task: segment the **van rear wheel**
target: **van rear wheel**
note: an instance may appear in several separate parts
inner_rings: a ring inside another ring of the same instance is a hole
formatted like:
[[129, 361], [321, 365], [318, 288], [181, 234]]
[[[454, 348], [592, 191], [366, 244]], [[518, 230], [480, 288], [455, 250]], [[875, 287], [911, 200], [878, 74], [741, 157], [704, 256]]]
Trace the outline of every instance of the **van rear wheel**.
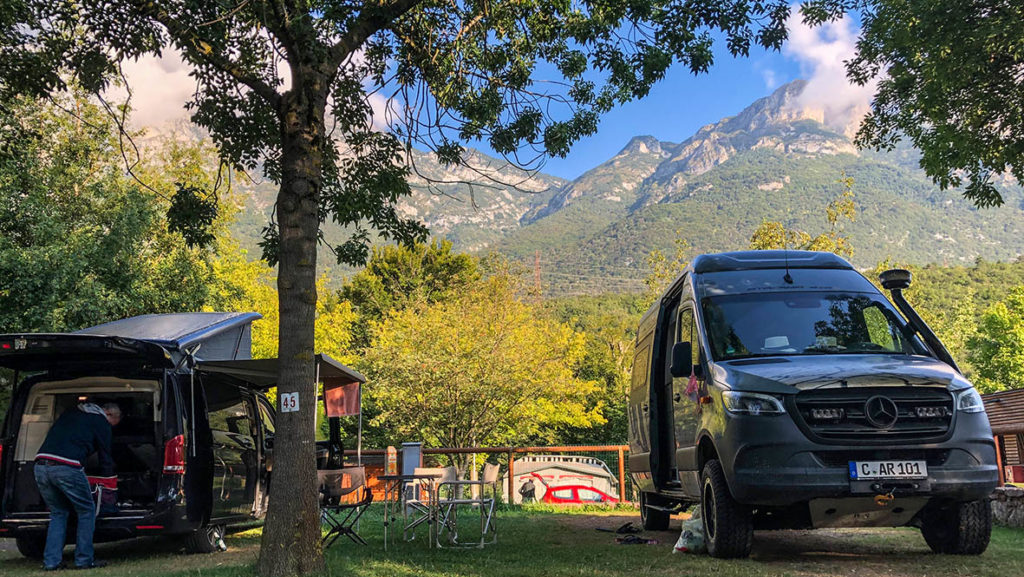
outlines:
[[186, 552], [192, 554], [206, 554], [226, 550], [226, 546], [223, 540], [225, 527], [221, 525], [206, 525], [198, 529], [187, 538], [186, 543]]
[[716, 460], [709, 460], [702, 471], [702, 517], [707, 548], [710, 555], [717, 558], [744, 558], [749, 556], [751, 550], [753, 537], [753, 524], [751, 512], [748, 508], [735, 501], [729, 490], [721, 464]]
[[925, 540], [933, 552], [942, 554], [979, 555], [986, 550], [990, 540], [992, 525], [992, 514], [990, 505], [986, 499], [967, 502], [932, 503], [928, 505], [921, 518], [921, 531]]
[[45, 547], [45, 536], [18, 536], [16, 539], [16, 547], [20, 554], [27, 558], [34, 559], [43, 559]]
[[669, 511], [649, 508], [649, 505], [661, 503], [660, 499], [650, 493], [644, 492], [640, 492], [640, 504], [642, 525], [645, 530], [660, 531], [664, 531], [668, 529], [671, 515]]

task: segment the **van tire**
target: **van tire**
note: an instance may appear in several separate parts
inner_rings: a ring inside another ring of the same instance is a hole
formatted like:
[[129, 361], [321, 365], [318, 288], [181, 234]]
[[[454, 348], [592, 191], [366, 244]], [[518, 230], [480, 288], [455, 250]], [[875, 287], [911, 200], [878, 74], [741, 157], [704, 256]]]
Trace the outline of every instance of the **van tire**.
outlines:
[[185, 546], [186, 552], [190, 554], [207, 554], [219, 551], [226, 550], [223, 540], [225, 528], [221, 525], [206, 525], [198, 529], [187, 538]]
[[992, 512], [989, 502], [985, 499], [967, 502], [930, 503], [922, 513], [921, 524], [922, 535], [933, 552], [941, 554], [978, 555], [986, 550], [990, 540], [992, 525]]
[[18, 536], [16, 539], [16, 547], [20, 554], [27, 558], [40, 560], [44, 558], [45, 542], [45, 536]]
[[750, 554], [753, 538], [753, 523], [750, 509], [735, 501], [729, 490], [723, 469], [719, 461], [710, 459], [705, 465], [701, 476], [702, 486], [701, 496], [702, 520], [708, 552], [711, 556], [718, 558], [746, 558]]
[[649, 508], [647, 504], [660, 504], [660, 500], [652, 494], [645, 492], [640, 492], [640, 508], [642, 525], [645, 530], [658, 531], [663, 531], [667, 530], [669, 525], [671, 516], [670, 512], [656, 509]]

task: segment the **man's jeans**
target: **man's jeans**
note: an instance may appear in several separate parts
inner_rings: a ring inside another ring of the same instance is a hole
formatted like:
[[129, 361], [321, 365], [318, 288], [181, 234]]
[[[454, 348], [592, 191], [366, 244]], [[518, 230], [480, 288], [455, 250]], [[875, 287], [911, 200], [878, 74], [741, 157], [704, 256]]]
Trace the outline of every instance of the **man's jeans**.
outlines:
[[45, 464], [37, 463], [34, 467], [34, 474], [40, 492], [50, 511], [50, 521], [48, 529], [44, 554], [44, 567], [53, 568], [60, 564], [65, 543], [68, 518], [72, 511], [76, 512], [78, 517], [75, 556], [75, 565], [82, 567], [93, 565], [94, 559], [93, 538], [95, 523], [95, 506], [88, 481], [84, 472], [81, 468], [57, 464]]

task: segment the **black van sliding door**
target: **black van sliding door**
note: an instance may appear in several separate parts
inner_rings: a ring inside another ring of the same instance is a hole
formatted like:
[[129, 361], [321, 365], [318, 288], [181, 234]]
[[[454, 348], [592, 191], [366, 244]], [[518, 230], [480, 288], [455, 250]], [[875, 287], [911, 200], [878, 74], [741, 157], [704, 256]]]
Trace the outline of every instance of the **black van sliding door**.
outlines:
[[251, 514], [258, 471], [258, 455], [256, 442], [253, 437], [254, 411], [251, 396], [246, 390], [231, 384], [218, 383], [206, 385], [209, 406], [209, 420], [212, 437], [213, 455], [213, 518], [247, 516]]

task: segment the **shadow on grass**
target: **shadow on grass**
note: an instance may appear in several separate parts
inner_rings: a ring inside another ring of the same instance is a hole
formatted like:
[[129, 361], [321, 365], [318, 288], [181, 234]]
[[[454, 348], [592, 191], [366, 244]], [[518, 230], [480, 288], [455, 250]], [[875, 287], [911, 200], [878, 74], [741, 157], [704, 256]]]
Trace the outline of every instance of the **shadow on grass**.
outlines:
[[[612, 529], [630, 521], [639, 526], [639, 516], [631, 510], [541, 512], [536, 510], [510, 509], [498, 512], [498, 544], [482, 549], [428, 549], [423, 531], [411, 542], [396, 542], [384, 552], [382, 510], [374, 506], [360, 522], [360, 534], [370, 542], [367, 546], [354, 545], [343, 538], [327, 551], [328, 575], [364, 577], [475, 577], [574, 576], [615, 577], [711, 575], [715, 577], [849, 576], [868, 577], [924, 577], [964, 575], [1002, 577], [1024, 575], [1024, 555], [1018, 550], [1024, 539], [1024, 530], [996, 529], [989, 552], [979, 557], [933, 556], [916, 530], [899, 529], [757, 532], [752, 559], [726, 561], [700, 556], [671, 554], [679, 529], [678, 518], [670, 531], [645, 533], [661, 541], [656, 545], [616, 545], [614, 534], [594, 530], [600, 527]], [[259, 531], [228, 537], [229, 552], [209, 555], [183, 555], [179, 544], [166, 539], [149, 538], [98, 546], [98, 556], [112, 561], [112, 566], [89, 575], [144, 575], [148, 577], [175, 577], [189, 575], [227, 577], [252, 575], [259, 544]], [[16, 552], [0, 552], [0, 573], [14, 577], [38, 573], [39, 563], [21, 559]]]

